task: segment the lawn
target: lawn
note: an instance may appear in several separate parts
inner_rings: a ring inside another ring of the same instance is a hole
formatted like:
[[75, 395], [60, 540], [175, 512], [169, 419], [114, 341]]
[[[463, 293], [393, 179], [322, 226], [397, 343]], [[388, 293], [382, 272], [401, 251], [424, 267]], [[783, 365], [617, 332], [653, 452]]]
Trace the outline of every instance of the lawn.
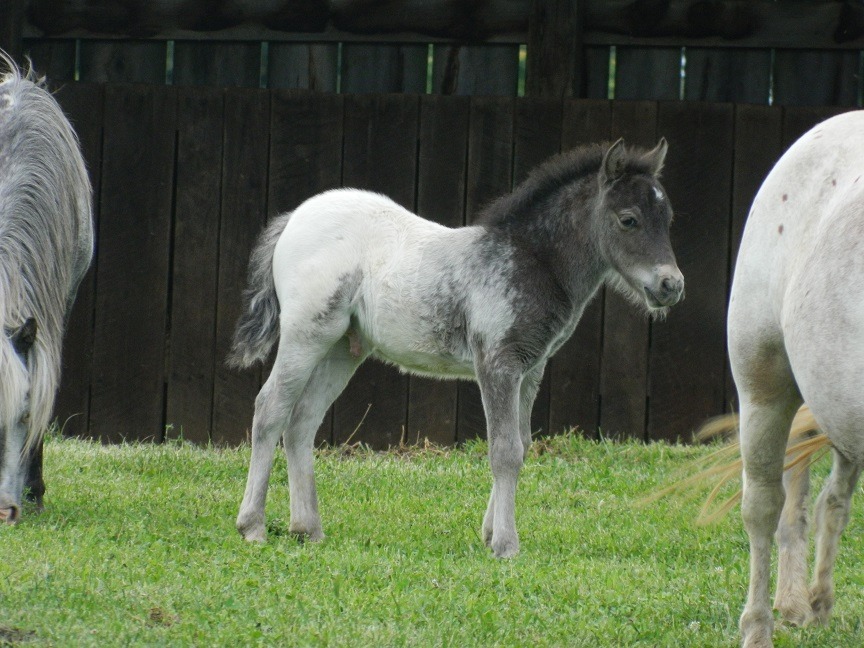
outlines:
[[[486, 646], [736, 646], [738, 617], [746, 592], [746, 538], [737, 512], [710, 528], [692, 524], [700, 502], [674, 497], [646, 506], [635, 502], [710, 448], [598, 443], [572, 435], [538, 443], [523, 472], [516, 506], [522, 553], [514, 560], [496, 561], [478, 536], [491, 479], [482, 442], [446, 452], [439, 449], [378, 454], [356, 449], [321, 451], [316, 461], [325, 541], [302, 544], [287, 533], [288, 505], [284, 458], [277, 457], [268, 503], [269, 541], [264, 546], [244, 543], [232, 525], [244, 486], [249, 448], [213, 450], [185, 444], [108, 446], [53, 437], [46, 443], [47, 510], [38, 516], [27, 510], [21, 525], [0, 528], [0, 646]], [[864, 544], [861, 516], [855, 509], [840, 550], [835, 615], [827, 628], [777, 628], [777, 646], [860, 646], [864, 580], [856, 560]]]

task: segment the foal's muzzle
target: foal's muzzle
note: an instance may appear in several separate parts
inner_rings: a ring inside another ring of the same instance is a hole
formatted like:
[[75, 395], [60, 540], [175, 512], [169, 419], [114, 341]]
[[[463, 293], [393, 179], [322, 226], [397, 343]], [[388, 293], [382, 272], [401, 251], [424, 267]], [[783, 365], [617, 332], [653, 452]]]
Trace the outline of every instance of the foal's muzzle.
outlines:
[[684, 295], [684, 279], [682, 274], [678, 268], [674, 266], [662, 266], [657, 272], [655, 276], [655, 280], [652, 285], [643, 287], [646, 296], [646, 300], [649, 305], [654, 308], [660, 308], [672, 306], [682, 299]]

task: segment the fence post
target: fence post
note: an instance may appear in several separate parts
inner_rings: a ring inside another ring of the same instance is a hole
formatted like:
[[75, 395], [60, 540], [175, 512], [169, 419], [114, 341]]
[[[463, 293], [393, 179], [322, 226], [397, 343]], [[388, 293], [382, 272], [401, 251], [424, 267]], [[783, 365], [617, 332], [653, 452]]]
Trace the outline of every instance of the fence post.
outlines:
[[20, 65], [20, 58], [22, 54], [22, 41], [24, 6], [24, 0], [4, 0], [0, 5], [0, 47], [12, 57]]
[[583, 0], [532, 0], [527, 47], [526, 96], [557, 98], [573, 96], [583, 96], [583, 66], [582, 27]]

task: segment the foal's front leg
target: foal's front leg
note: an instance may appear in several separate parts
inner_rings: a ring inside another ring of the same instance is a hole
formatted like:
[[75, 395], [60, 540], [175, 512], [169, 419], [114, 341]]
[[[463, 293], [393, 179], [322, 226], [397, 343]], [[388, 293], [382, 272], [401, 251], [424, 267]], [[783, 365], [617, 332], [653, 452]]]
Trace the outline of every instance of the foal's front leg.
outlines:
[[[532, 439], [531, 418], [533, 407], [540, 386], [546, 362], [543, 362], [525, 374], [522, 380], [520, 388], [519, 419], [519, 431], [523, 448], [523, 460], [527, 458]], [[489, 500], [483, 522], [483, 537], [486, 545], [491, 547], [494, 522], [494, 514], [496, 493], [494, 485]]]
[[519, 408], [521, 376], [518, 371], [500, 367], [478, 366], [477, 372], [487, 423], [490, 463], [493, 476], [493, 486], [486, 518], [491, 524], [491, 538], [489, 542], [495, 556], [500, 558], [516, 556], [520, 547], [515, 524], [515, 497], [519, 471], [523, 463], [524, 449], [519, 430]]

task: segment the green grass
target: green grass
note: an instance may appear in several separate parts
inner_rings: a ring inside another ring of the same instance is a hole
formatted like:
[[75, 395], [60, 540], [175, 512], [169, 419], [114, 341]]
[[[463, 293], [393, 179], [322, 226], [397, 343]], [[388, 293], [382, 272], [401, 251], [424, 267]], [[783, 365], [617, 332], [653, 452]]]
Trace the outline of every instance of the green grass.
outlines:
[[[491, 480], [482, 443], [459, 450], [382, 454], [330, 451], [318, 454], [317, 469], [325, 542], [302, 544], [287, 534], [288, 505], [284, 458], [277, 457], [268, 504], [270, 539], [266, 545], [246, 544], [232, 527], [244, 485], [249, 450], [206, 450], [184, 444], [108, 446], [53, 438], [46, 443], [47, 509], [40, 517], [27, 510], [20, 526], [0, 528], [0, 646], [455, 646], [737, 646], [737, 620], [746, 592], [746, 539], [737, 512], [716, 526], [699, 528], [692, 523], [699, 502], [672, 498], [639, 508], [634, 501], [671, 479], [676, 470], [711, 449], [594, 443], [570, 435], [541, 444], [524, 469], [516, 505], [522, 552], [515, 560], [496, 561], [480, 541], [479, 530]], [[835, 616], [826, 628], [777, 629], [778, 646], [860, 646], [864, 583], [856, 559], [864, 541], [860, 515], [854, 514], [840, 551]]]

